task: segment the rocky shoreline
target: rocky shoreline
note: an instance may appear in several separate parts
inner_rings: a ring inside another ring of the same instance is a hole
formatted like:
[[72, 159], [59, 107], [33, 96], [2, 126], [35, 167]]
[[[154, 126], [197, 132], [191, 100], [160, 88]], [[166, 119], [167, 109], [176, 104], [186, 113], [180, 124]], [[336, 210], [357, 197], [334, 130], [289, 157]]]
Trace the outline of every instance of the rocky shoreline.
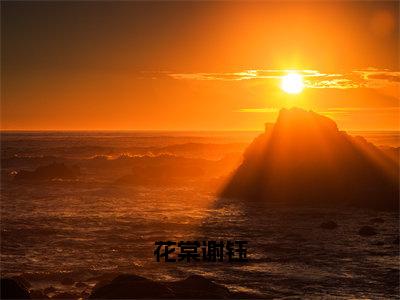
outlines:
[[27, 284], [18, 277], [1, 279], [1, 299], [137, 299], [141, 298], [164, 299], [168, 298], [183, 299], [240, 299], [244, 298], [249, 299], [253, 299], [260, 298], [260, 295], [240, 292], [234, 292], [222, 285], [214, 282], [200, 275], [192, 275], [183, 280], [175, 281], [156, 281], [140, 276], [132, 274], [122, 274], [113, 278], [103, 280], [97, 283], [90, 294], [78, 294], [65, 292], [53, 294], [50, 298], [52, 291], [34, 290], [29, 290]]

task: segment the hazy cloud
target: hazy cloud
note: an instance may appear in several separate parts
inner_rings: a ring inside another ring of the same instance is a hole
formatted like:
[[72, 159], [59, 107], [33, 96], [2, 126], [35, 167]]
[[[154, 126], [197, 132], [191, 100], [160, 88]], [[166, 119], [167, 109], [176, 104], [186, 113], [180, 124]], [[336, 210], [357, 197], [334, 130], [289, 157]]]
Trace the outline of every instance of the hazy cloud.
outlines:
[[[395, 112], [400, 113], [400, 107], [334, 107], [323, 110], [315, 110], [315, 112], [326, 115], [350, 115], [354, 113], [374, 112], [375, 113], [388, 113]], [[241, 108], [235, 112], [252, 113], [274, 113], [279, 112], [280, 108], [265, 107], [267, 108]]]
[[317, 70], [282, 70], [270, 69], [246, 70], [239, 72], [232, 72], [208, 73], [204, 72], [200, 73], [173, 73], [163, 72], [163, 76], [167, 76], [176, 80], [225, 81], [261, 80], [275, 79], [279, 79], [291, 72], [295, 72], [303, 76], [306, 88], [315, 88], [319, 89], [323, 88], [340, 89], [369, 88], [378, 88], [383, 87], [389, 84], [400, 83], [400, 72], [383, 69], [369, 68], [364, 70], [356, 70], [346, 73], [341, 74], [333, 73], [323, 73]]
[[169, 76], [175, 79], [189, 79], [196, 80], [235, 81], [257, 79], [278, 79], [286, 75], [290, 72], [295, 72], [305, 77], [319, 77], [330, 76], [326, 74], [322, 74], [318, 71], [314, 70], [244, 70], [246, 71], [236, 72], [214, 73], [170, 73]]
[[363, 80], [369, 84], [368, 88], [369, 87], [378, 88], [386, 85], [392, 83], [399, 83], [400, 81], [400, 71], [391, 71], [386, 69], [382, 70], [377, 69], [373, 68], [370, 68], [366, 70], [362, 70], [354, 71], [354, 73], [358, 74]]

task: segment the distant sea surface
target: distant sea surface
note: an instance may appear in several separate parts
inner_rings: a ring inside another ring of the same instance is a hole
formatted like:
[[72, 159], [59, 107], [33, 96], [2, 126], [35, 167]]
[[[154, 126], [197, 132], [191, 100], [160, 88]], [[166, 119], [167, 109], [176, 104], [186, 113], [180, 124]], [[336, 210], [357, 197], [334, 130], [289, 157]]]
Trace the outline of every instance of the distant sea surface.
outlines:
[[[296, 208], [275, 206], [266, 212], [239, 202], [231, 202], [218, 197], [218, 188], [240, 162], [241, 156], [246, 147], [259, 133], [249, 132], [1, 132], [1, 276], [22, 275], [31, 285], [31, 289], [43, 289], [52, 285], [55, 289], [49, 295], [69, 290], [85, 298], [103, 274], [132, 273], [158, 280], [174, 280], [193, 274], [200, 274], [225, 285], [232, 290], [251, 292], [267, 297], [370, 298], [398, 298], [399, 254], [398, 238], [399, 224], [398, 215], [394, 213], [350, 209], [345, 211], [318, 207]], [[156, 240], [214, 240], [248, 240], [249, 263], [157, 263], [153, 254]], [[55, 162], [69, 166], [79, 166], [81, 174], [74, 180], [28, 181], [14, 180], [20, 170], [32, 171]], [[349, 132], [380, 146], [400, 147], [400, 132]], [[359, 228], [365, 225], [373, 226], [379, 234], [366, 238], [358, 235]], [[335, 231], [325, 231], [318, 226], [326, 220], [335, 220], [339, 226]], [[66, 277], [83, 284], [78, 287], [61, 284]], [[382, 222], [373, 224], [373, 218], [382, 218]], [[165, 181], [165, 173], [176, 181]], [[149, 169], [158, 172], [145, 172]]]
[[[60, 145], [59, 143], [80, 142], [91, 145], [96, 144], [118, 146], [122, 147], [131, 145], [144, 146], [154, 145], [159, 146], [180, 142], [233, 142], [231, 141], [249, 142], [261, 132], [257, 131], [191, 131], [97, 131], [1, 131], [2, 144], [11, 142], [34, 141], [41, 142], [43, 145], [47, 143], [54, 143]], [[378, 146], [382, 145], [396, 147], [400, 147], [400, 131], [346, 131], [351, 135], [361, 136]]]

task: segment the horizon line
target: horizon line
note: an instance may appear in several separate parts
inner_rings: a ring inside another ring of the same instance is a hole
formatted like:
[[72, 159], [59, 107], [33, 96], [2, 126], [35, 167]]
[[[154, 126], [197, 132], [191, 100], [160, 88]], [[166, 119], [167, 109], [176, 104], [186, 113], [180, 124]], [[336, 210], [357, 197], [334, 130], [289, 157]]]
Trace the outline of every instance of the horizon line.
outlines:
[[[264, 132], [264, 130], [256, 129], [0, 129], [0, 132]], [[400, 132], [400, 128], [396, 129], [393, 128], [389, 129], [373, 129], [369, 128], [365, 129], [343, 129], [339, 128], [339, 131], [360, 132], [365, 132], [372, 131], [379, 132], [377, 131], [386, 132]]]

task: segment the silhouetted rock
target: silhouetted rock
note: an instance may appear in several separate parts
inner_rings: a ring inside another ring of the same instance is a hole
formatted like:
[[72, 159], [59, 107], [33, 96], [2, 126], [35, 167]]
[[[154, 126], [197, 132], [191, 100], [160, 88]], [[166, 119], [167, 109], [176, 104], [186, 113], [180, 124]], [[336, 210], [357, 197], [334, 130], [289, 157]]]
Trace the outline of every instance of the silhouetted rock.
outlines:
[[377, 246], [383, 246], [386, 244], [382, 241], [376, 241], [378, 242], [373, 242], [372, 245]]
[[75, 283], [74, 279], [73, 279], [69, 277], [65, 277], [59, 282], [63, 285], [73, 285]]
[[106, 273], [102, 273], [101, 275], [97, 275], [89, 278], [88, 281], [94, 281], [99, 283], [100, 282], [105, 282], [109, 283], [110, 282], [119, 275], [121, 274], [117, 272], [108, 272]]
[[89, 297], [92, 299], [118, 299], [145, 298], [173, 298], [173, 293], [168, 287], [161, 283], [150, 280], [143, 277], [138, 276], [134, 275], [119, 275], [113, 280], [108, 284], [104, 285], [94, 289]]
[[57, 290], [55, 287], [51, 286], [46, 288], [45, 288], [43, 292], [46, 294], [48, 294], [56, 292]]
[[324, 222], [320, 224], [320, 228], [325, 229], [327, 229], [332, 230], [337, 228], [338, 226], [336, 222], [332, 221], [326, 221], [328, 222]]
[[51, 180], [58, 179], [76, 179], [80, 172], [79, 167], [77, 166], [68, 167], [63, 163], [53, 163], [48, 165], [39, 167], [32, 171], [21, 170], [15, 175], [14, 179], [20, 181], [20, 180], [29, 181]]
[[2, 278], [1, 281], [1, 299], [31, 299], [31, 298], [27, 289], [20, 283], [16, 280], [9, 278]]
[[59, 293], [58, 293], [51, 297], [53, 299], [76, 299], [80, 298], [80, 295], [75, 294], [70, 292], [61, 292]]
[[377, 233], [375, 229], [376, 228], [374, 228], [370, 226], [364, 226], [359, 229], [358, 233], [360, 236], [364, 236], [364, 237], [376, 235]]
[[49, 299], [49, 297], [42, 291], [44, 290], [32, 290], [31, 289], [30, 294], [31, 299]]
[[22, 275], [18, 275], [20, 276], [15, 276], [11, 278], [15, 280], [19, 283], [19, 284], [28, 289], [29, 287], [30, 289], [31, 285], [29, 281]]
[[245, 152], [243, 161], [221, 194], [223, 197], [242, 199], [266, 204], [272, 202], [296, 204], [351, 205], [380, 209], [398, 210], [399, 188], [398, 184], [399, 174], [399, 164], [372, 144], [360, 137], [352, 137], [344, 132], [339, 131], [335, 123], [329, 118], [299, 109], [282, 109], [274, 126], [269, 126], [266, 131], [255, 139]]
[[369, 221], [372, 223], [384, 223], [384, 219], [377, 217], [378, 218], [374, 218]]
[[265, 299], [266, 297], [259, 294], [254, 294], [243, 292], [231, 292], [229, 296], [229, 299]]
[[223, 298], [227, 298], [229, 295], [229, 290], [225, 287], [221, 285], [217, 284], [210, 280], [202, 276], [197, 275], [193, 275], [183, 280], [169, 283], [170, 286], [174, 292], [176, 298], [190, 298], [205, 299], [216, 298], [218, 299]]
[[86, 283], [82, 282], [76, 282], [75, 285], [75, 287], [80, 288], [84, 288], [88, 286]]
[[94, 299], [113, 299], [117, 298], [121, 299], [142, 298], [167, 298], [190, 299], [211, 299], [234, 298], [257, 298], [256, 296], [243, 293], [230, 293], [227, 288], [212, 281], [202, 276], [197, 275], [193, 275], [183, 280], [168, 282], [159, 282], [134, 275], [120, 275], [107, 284], [94, 288], [89, 298]]

